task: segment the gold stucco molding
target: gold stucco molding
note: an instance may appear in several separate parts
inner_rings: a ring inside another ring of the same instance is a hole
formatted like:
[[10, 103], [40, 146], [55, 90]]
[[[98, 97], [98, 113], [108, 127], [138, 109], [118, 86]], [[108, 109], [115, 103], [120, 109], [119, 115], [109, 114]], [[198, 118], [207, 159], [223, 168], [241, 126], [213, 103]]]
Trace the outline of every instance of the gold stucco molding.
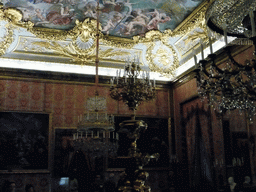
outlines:
[[14, 29], [16, 29], [18, 27], [24, 27], [29, 28], [33, 26], [33, 25], [31, 22], [25, 23], [21, 21], [22, 17], [22, 15], [20, 11], [16, 9], [12, 8], [10, 8], [4, 9], [2, 4], [0, 4], [0, 21], [2, 21], [6, 22], [5, 27], [5, 33], [2, 38], [3, 39], [0, 43], [0, 56], [4, 55], [14, 40]]
[[201, 28], [206, 30], [205, 18], [205, 14], [208, 8], [210, 3], [207, 1], [205, 1], [205, 2], [201, 4], [202, 5], [195, 9], [192, 14], [188, 17], [177, 27], [175, 29], [173, 32], [173, 37], [176, 36], [183, 36], [189, 33], [197, 28]]
[[[173, 46], [168, 43], [168, 38], [163, 38], [162, 37], [161, 42], [163, 46], [160, 46], [156, 47], [154, 43], [148, 43], [148, 47], [146, 53], [146, 58], [148, 62], [148, 65], [151, 71], [160, 73], [162, 75], [166, 77], [174, 77], [175, 75], [175, 71], [179, 66], [179, 59], [178, 54], [174, 48]], [[157, 62], [156, 60], [160, 61], [161, 65], [157, 64]], [[154, 49], [157, 49], [154, 54]], [[161, 47], [165, 47], [167, 49], [165, 49]]]

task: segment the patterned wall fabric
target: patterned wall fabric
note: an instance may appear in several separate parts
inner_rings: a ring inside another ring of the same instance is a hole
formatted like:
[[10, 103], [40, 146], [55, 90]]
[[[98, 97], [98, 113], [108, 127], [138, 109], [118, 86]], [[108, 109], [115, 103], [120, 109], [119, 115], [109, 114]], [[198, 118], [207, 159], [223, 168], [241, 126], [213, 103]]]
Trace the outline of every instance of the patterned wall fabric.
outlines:
[[[95, 87], [78, 84], [58, 83], [48, 83], [24, 80], [4, 80], [4, 79], [0, 81], [0, 98], [1, 110], [12, 111], [33, 111], [40, 112], [45, 111], [53, 113], [53, 127], [74, 127], [77, 125], [78, 115], [83, 114], [86, 110], [86, 104], [87, 98], [95, 96]], [[153, 116], [168, 117], [168, 90], [159, 90], [157, 93], [157, 98], [151, 101], [142, 103], [137, 111], [137, 115], [146, 116]], [[107, 101], [107, 112], [116, 115], [128, 115], [133, 114], [128, 109], [128, 107], [121, 101], [116, 101], [111, 98], [109, 94], [109, 87], [99, 87], [99, 95], [105, 97]]]
[[[95, 94], [95, 87], [78, 83], [66, 83], [44, 82], [26, 79], [22, 80], [0, 79], [0, 111], [13, 111], [36, 112], [52, 112], [52, 127], [76, 127], [78, 120], [78, 116], [86, 111], [86, 102], [89, 97], [93, 97]], [[0, 180], [6, 179], [15, 180], [17, 187], [16, 191], [20, 192], [24, 191], [25, 184], [32, 183], [35, 187], [36, 191], [47, 192], [49, 191], [50, 184], [50, 175], [44, 174], [4, 174], [0, 176]], [[142, 103], [136, 114], [140, 116], [168, 117], [169, 113], [168, 100], [168, 90], [162, 89], [157, 91], [157, 98], [151, 101]], [[133, 114], [129, 111], [127, 106], [121, 101], [119, 102], [112, 99], [109, 94], [109, 87], [99, 87], [99, 95], [105, 97], [107, 102], [107, 112], [116, 115], [130, 115]]]

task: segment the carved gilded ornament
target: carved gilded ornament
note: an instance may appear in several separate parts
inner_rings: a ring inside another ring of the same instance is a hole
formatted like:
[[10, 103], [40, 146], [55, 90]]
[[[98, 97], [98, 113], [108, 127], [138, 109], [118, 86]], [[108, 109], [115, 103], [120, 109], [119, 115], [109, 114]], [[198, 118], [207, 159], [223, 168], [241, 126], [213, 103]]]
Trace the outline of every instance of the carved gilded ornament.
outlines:
[[[158, 46], [158, 48], [156, 48], [154, 43], [150, 43], [148, 46], [148, 48], [146, 54], [146, 59], [147, 59], [150, 70], [154, 72], [157, 72], [166, 77], [171, 77], [175, 75], [174, 73], [175, 71], [179, 66], [179, 60], [178, 55], [174, 48], [166, 41], [162, 41], [162, 47]], [[155, 51], [153, 50], [158, 49]]]
[[[49, 42], [45, 42], [39, 41], [41, 42], [32, 42], [36, 45], [47, 48], [48, 49], [53, 50], [57, 53], [64, 56], [72, 58], [72, 60], [78, 64], [89, 64], [95, 61], [96, 54], [95, 50], [96, 52], [95, 44], [93, 44], [90, 48], [86, 50], [78, 48], [73, 42], [66, 46], [64, 46], [54, 41]], [[131, 53], [126, 51], [116, 50], [113, 48], [101, 49], [100, 47], [99, 51], [99, 55], [98, 56], [100, 60], [108, 60], [115, 56], [123, 56], [128, 55]]]
[[22, 16], [21, 12], [18, 10], [12, 8], [4, 9], [2, 5], [0, 5], [0, 21], [5, 22], [6, 22], [5, 27], [5, 33], [3, 37], [1, 38], [3, 39], [0, 43], [0, 56], [4, 55], [14, 39], [13, 37], [14, 33], [14, 29], [18, 27], [17, 26], [25, 27], [27, 28], [32, 26], [34, 24], [30, 23], [26, 23], [21, 22]]
[[[173, 36], [177, 36], [182, 37], [180, 40], [175, 43], [175, 46], [178, 50], [181, 56], [181, 57], [185, 58], [186, 57], [190, 54], [193, 49], [197, 49], [200, 42], [202, 42], [206, 45], [209, 44], [209, 38], [208, 36], [209, 30], [206, 24], [205, 19], [205, 14], [211, 2], [204, 2], [201, 7], [194, 11], [194, 14], [190, 16], [179, 26], [173, 31]], [[211, 34], [214, 35], [214, 39], [217, 39], [216, 34]]]
[[207, 10], [208, 6], [209, 8], [209, 4], [206, 0], [205, 3], [203, 3], [201, 7], [200, 7], [196, 10], [193, 13], [195, 14], [191, 14], [187, 19], [186, 17], [185, 21], [180, 24], [173, 32], [173, 37], [176, 36], [182, 36], [186, 35], [190, 32], [196, 29], [196, 28], [200, 28], [206, 30], [205, 18], [205, 14]]

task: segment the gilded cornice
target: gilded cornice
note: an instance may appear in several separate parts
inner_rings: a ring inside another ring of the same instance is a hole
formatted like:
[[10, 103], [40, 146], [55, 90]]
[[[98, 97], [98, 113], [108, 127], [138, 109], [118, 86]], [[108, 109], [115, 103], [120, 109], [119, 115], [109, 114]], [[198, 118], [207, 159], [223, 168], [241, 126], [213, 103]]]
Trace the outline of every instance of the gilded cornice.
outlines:
[[209, 6], [209, 2], [207, 1], [204, 2], [204, 3], [195, 10], [194, 9], [193, 13], [189, 16], [177, 27], [175, 29], [173, 32], [173, 36], [183, 36], [192, 31], [196, 28], [201, 28], [206, 30], [205, 18], [205, 14]]

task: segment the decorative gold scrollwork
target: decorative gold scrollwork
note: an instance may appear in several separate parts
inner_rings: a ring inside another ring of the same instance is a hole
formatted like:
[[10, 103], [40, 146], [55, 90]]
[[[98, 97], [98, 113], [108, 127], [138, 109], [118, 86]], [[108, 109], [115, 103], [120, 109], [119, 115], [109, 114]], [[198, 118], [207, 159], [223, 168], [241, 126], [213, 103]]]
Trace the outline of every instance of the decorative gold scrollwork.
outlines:
[[201, 6], [194, 11], [194, 14], [190, 15], [187, 19], [186, 17], [186, 21], [182, 22], [173, 32], [173, 36], [183, 36], [192, 31], [196, 28], [200, 28], [206, 30], [205, 19], [205, 14], [207, 9], [209, 5], [209, 2], [205, 1]]
[[[155, 48], [155, 44], [154, 43], [150, 43], [148, 44], [148, 48], [146, 54], [146, 58], [148, 62], [148, 65], [151, 71], [160, 73], [162, 75], [166, 77], [170, 77], [175, 75], [174, 74], [175, 70], [179, 67], [179, 61], [178, 56], [174, 48], [167, 42], [167, 38], [162, 38], [162, 39], [161, 43], [169, 49], [170, 54], [164, 49], [160, 47], [156, 52], [156, 54], [153, 53], [153, 49]], [[160, 63], [161, 61], [161, 65], [157, 64], [158, 63], [154, 60], [159, 60]], [[172, 59], [169, 58], [172, 57]]]
[[6, 52], [6, 51], [9, 47], [13, 41], [14, 37], [13, 39], [13, 27], [12, 25], [8, 23], [6, 26], [6, 33], [3, 38], [4, 40], [0, 42], [0, 56], [4, 55]]
[[5, 26], [6, 32], [4, 36], [3, 37], [3, 41], [0, 42], [0, 56], [4, 55], [9, 47], [13, 41], [14, 40], [13, 35], [14, 25], [13, 27], [12, 22], [16, 22], [20, 20], [21, 19], [20, 15], [21, 16], [20, 12], [19, 12], [14, 9], [3, 9], [3, 7], [4, 6], [0, 5], [0, 21], [6, 21], [7, 23]]
[[9, 48], [12, 43], [14, 39], [13, 37], [15, 28], [20, 27], [32, 28], [34, 24], [30, 22], [22, 22], [22, 14], [19, 10], [12, 8], [8, 8], [4, 9], [2, 4], [0, 4], [0, 22], [6, 22], [5, 27], [5, 31], [6, 31], [3, 37], [3, 41], [0, 42], [0, 56], [4, 55], [5, 54], [7, 49]]

